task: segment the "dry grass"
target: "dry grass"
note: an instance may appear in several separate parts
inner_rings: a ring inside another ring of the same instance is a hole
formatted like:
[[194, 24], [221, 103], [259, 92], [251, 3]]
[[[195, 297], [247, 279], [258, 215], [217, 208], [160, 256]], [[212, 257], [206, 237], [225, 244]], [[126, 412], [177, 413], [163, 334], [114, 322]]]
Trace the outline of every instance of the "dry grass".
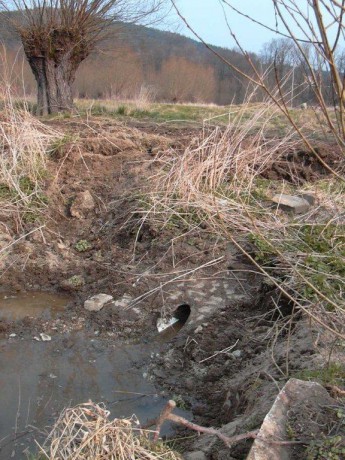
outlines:
[[219, 127], [210, 129], [204, 128], [200, 137], [193, 140], [182, 155], [172, 150], [166, 152], [160, 159], [162, 166], [154, 179], [156, 186], [150, 198], [153, 205], [151, 211], [161, 213], [163, 219], [169, 220], [172, 213], [182, 217], [187, 209], [198, 216], [197, 221], [205, 219], [219, 232], [219, 226], [222, 222], [229, 224], [232, 230], [250, 231], [253, 227], [252, 215], [257, 213], [256, 226], [266, 228], [268, 220], [274, 220], [277, 226], [286, 224], [275, 217], [267, 206], [263, 206], [260, 200], [256, 197], [257, 187], [256, 181], [262, 172], [289, 152], [294, 150], [299, 145], [292, 130], [282, 137], [267, 137], [267, 128], [277, 113], [271, 105], [259, 104], [249, 119], [247, 106], [236, 112], [231, 121], [225, 128]]
[[141, 85], [140, 89], [137, 94], [135, 98], [133, 100], [134, 106], [136, 110], [148, 110], [150, 109], [153, 102], [155, 101], [156, 95], [154, 88], [146, 85]]
[[[262, 178], [260, 174], [287, 153], [296, 149], [300, 145], [292, 129], [283, 136], [271, 136], [267, 131], [276, 112], [270, 104], [258, 106], [250, 118], [243, 115], [248, 113], [245, 105], [234, 117], [225, 129], [204, 130], [200, 138], [193, 141], [182, 155], [171, 150], [161, 158], [162, 166], [155, 178], [156, 188], [150, 195], [151, 207], [143, 212], [143, 219], [150, 218], [164, 226], [174, 221], [181, 221], [186, 232], [200, 228], [201, 223], [207, 224], [207, 231], [235, 244], [252, 262], [295, 306], [295, 311], [302, 310], [312, 319], [339, 337], [345, 338], [344, 326], [345, 312], [345, 187], [333, 177], [301, 186], [296, 176], [295, 184], [282, 181], [269, 181]], [[318, 201], [304, 216], [292, 216], [272, 207], [270, 200], [275, 193], [297, 194], [306, 190], [314, 193]], [[243, 241], [249, 241], [255, 249], [254, 257], [247, 253]]]
[[12, 94], [10, 85], [5, 84], [0, 95], [0, 101], [3, 107], [0, 118], [0, 175], [1, 199], [9, 204], [15, 202], [17, 207], [21, 204], [25, 207], [40, 191], [41, 184], [46, 170], [47, 154], [55, 142], [62, 138], [62, 134], [51, 128], [46, 126], [32, 116], [23, 103], [21, 108], [17, 107], [16, 101]]
[[150, 439], [151, 432], [142, 430], [138, 426], [138, 422], [134, 417], [130, 419], [118, 419], [110, 420], [108, 411], [104, 408], [91, 402], [89, 403], [66, 409], [61, 414], [46, 441], [40, 448], [41, 453], [49, 460], [174, 460], [181, 459], [178, 455], [161, 444], [153, 444]]

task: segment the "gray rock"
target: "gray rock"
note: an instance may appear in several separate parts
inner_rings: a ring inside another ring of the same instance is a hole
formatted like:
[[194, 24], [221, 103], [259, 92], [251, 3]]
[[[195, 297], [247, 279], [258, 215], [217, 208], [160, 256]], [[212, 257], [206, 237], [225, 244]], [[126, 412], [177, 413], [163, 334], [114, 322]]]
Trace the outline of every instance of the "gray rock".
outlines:
[[314, 195], [310, 193], [304, 193], [300, 195], [300, 197], [306, 200], [310, 205], [314, 205], [316, 203], [316, 199], [315, 195]]
[[279, 208], [285, 211], [292, 212], [298, 214], [302, 214], [308, 211], [310, 207], [310, 203], [306, 199], [301, 197], [282, 194], [276, 194], [272, 199], [273, 202], [277, 204]]
[[[320, 413], [320, 408], [330, 406], [337, 403], [330, 396], [325, 388], [319, 384], [314, 382], [307, 382], [292, 378], [286, 384], [277, 397], [271, 409], [265, 418], [257, 437], [246, 460], [294, 460], [295, 457], [289, 445], [280, 444], [269, 442], [272, 440], [287, 440], [287, 425], [289, 422], [289, 415], [292, 411], [302, 407], [303, 412], [303, 404], [307, 403], [309, 412], [317, 419], [316, 414]], [[322, 424], [319, 419], [318, 423]]]
[[128, 294], [124, 294], [122, 298], [117, 300], [112, 303], [113, 307], [118, 308], [124, 308], [128, 307], [128, 306], [132, 300], [132, 297]]
[[95, 209], [95, 202], [90, 192], [91, 191], [86, 190], [86, 191], [78, 193], [72, 203], [70, 210], [71, 216], [80, 219], [86, 218], [89, 213]]
[[207, 458], [204, 452], [200, 451], [195, 451], [193, 452], [192, 452], [184, 454], [184, 459], [187, 460], [207, 460]]
[[85, 301], [84, 306], [85, 309], [89, 311], [99, 311], [109, 302], [113, 300], [113, 298], [111, 295], [103, 294], [98, 294]]
[[242, 351], [240, 350], [236, 350], [232, 352], [231, 355], [235, 358], [241, 358], [242, 354]]

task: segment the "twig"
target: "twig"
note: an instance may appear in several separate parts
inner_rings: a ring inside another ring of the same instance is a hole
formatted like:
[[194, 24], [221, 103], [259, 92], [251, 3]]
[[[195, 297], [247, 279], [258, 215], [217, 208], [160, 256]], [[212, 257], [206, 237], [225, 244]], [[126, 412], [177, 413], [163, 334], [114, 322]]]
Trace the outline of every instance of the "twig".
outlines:
[[151, 420], [146, 423], [143, 429], [146, 429], [152, 425], [156, 425], [155, 435], [154, 438], [154, 442], [158, 441], [161, 428], [164, 422], [168, 420], [173, 422], [184, 426], [199, 433], [204, 433], [217, 436], [220, 439], [228, 446], [239, 441], [250, 438], [255, 439], [257, 436], [259, 430], [256, 430], [242, 434], [230, 437], [224, 435], [218, 430], [211, 428], [206, 428], [191, 422], [180, 416], [173, 414], [172, 411], [176, 408], [176, 404], [174, 400], [169, 400], [159, 416], [156, 420]]
[[259, 431], [260, 430], [256, 430], [238, 435], [230, 437], [225, 436], [219, 431], [215, 429], [211, 428], [202, 427], [174, 414], [170, 414], [167, 418], [169, 420], [182, 425], [186, 427], [195, 431], [217, 436], [220, 439], [228, 446], [234, 443], [238, 442], [242, 440], [251, 438], [252, 439], [256, 438]]
[[171, 412], [176, 408], [176, 404], [174, 400], [169, 400], [158, 418], [156, 425], [156, 432], [154, 436], [154, 442], [158, 441], [161, 428], [165, 420], [170, 419], [168, 418], [172, 415]]
[[207, 358], [203, 359], [204, 360], [199, 361], [199, 365], [200, 364], [209, 360], [219, 355], [220, 354], [227, 353], [234, 349], [237, 345], [239, 341], [239, 339], [237, 339], [237, 341], [233, 345], [222, 350], [218, 351], [212, 355]]

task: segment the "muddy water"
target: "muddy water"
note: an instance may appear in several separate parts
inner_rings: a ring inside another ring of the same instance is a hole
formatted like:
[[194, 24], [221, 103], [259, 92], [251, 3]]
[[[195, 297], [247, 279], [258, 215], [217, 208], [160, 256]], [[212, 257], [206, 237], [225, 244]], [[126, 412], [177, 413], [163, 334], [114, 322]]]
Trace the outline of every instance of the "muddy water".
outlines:
[[14, 294], [9, 292], [0, 292], [0, 320], [12, 321], [22, 319], [27, 316], [34, 317], [43, 316], [47, 318], [54, 318], [58, 313], [63, 311], [70, 299], [66, 296], [44, 292], [27, 292]]
[[[141, 422], [157, 416], [167, 399], [163, 397], [146, 377], [145, 370], [152, 353], [158, 353], [161, 346], [160, 340], [149, 344], [130, 344], [106, 343], [99, 337], [82, 332], [76, 334], [53, 335], [51, 342], [41, 342], [4, 337], [0, 338], [0, 459], [27, 459], [25, 451], [28, 447], [35, 452], [34, 439], [41, 441], [46, 436], [41, 433], [48, 429], [64, 407], [74, 405], [91, 399], [95, 402], [104, 402], [114, 417], [128, 417], [135, 413]], [[185, 417], [189, 415], [180, 411]]]

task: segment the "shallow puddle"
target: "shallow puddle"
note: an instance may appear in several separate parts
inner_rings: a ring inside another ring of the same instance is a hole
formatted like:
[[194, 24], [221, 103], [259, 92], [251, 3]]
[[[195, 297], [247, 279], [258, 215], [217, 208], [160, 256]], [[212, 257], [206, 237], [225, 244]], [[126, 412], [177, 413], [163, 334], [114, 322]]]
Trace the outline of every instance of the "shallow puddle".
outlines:
[[0, 292], [0, 320], [13, 321], [22, 319], [26, 317], [36, 317], [43, 316], [48, 319], [53, 318], [60, 312], [62, 312], [70, 300], [69, 296], [44, 292], [22, 292], [18, 293]]
[[[42, 441], [45, 437], [43, 431], [49, 430], [63, 408], [86, 402], [90, 399], [95, 402], [104, 402], [113, 417], [128, 417], [134, 414], [143, 422], [158, 415], [168, 399], [159, 395], [153, 384], [145, 378], [146, 365], [150, 362], [151, 354], [159, 352], [160, 344], [156, 342], [148, 345], [138, 344], [128, 345], [105, 343], [98, 337], [88, 336], [81, 332], [77, 334], [53, 335], [51, 342], [42, 342], [22, 340], [17, 337], [10, 339], [3, 339], [0, 345], [0, 459], [26, 459], [25, 449], [30, 448], [31, 452], [36, 451], [34, 440]], [[188, 413], [178, 410], [175, 412], [188, 417]], [[171, 430], [168, 425], [165, 430]]]

